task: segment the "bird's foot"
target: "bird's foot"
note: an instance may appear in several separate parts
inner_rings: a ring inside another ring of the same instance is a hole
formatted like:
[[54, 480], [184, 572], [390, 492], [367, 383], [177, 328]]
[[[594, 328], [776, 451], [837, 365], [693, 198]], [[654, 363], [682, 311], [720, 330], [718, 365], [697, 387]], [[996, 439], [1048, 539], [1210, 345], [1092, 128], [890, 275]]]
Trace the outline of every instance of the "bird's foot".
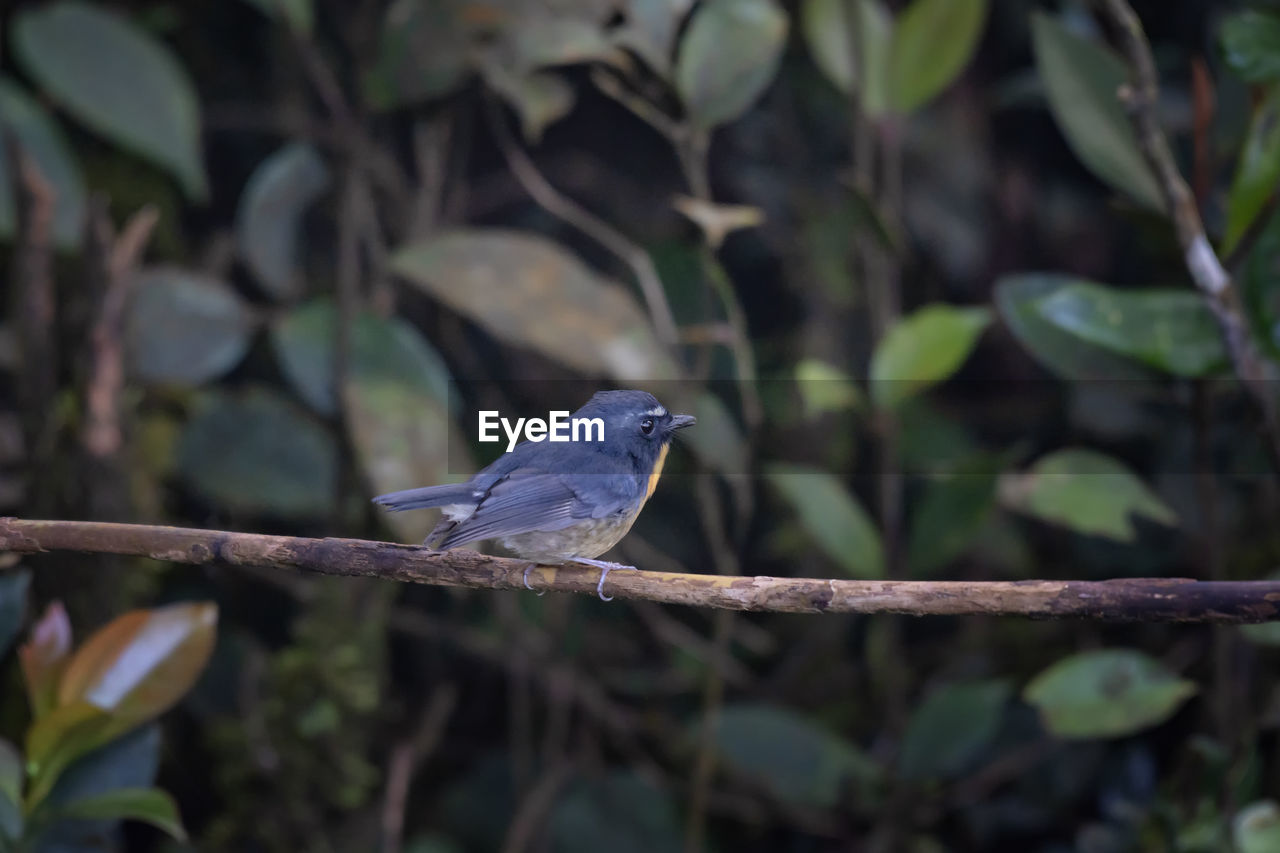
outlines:
[[529, 572], [533, 569], [537, 567], [538, 563], [531, 562], [525, 567], [522, 578], [525, 588], [535, 592], [537, 596], [541, 597], [545, 594], [545, 590], [539, 591], [535, 591], [533, 587], [529, 584], [528, 578]]
[[580, 558], [575, 558], [574, 562], [585, 564], [601, 569], [601, 576], [597, 586], [597, 593], [599, 598], [604, 601], [609, 601], [613, 600], [613, 596], [605, 596], [603, 592], [604, 583], [610, 571], [615, 570], [622, 570], [637, 571], [636, 567], [622, 564], [592, 559]]

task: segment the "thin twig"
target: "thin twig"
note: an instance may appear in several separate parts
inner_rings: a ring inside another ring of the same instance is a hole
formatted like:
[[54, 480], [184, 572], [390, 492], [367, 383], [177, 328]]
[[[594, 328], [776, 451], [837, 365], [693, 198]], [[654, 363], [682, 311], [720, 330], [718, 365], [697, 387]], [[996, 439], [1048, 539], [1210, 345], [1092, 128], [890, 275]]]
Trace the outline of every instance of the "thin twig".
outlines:
[[[635, 570], [611, 572], [605, 590], [622, 597], [729, 610], [805, 613], [895, 613], [909, 615], [968, 615], [1079, 618], [1102, 621], [1250, 623], [1280, 620], [1280, 581], [1202, 581], [1174, 578], [1129, 578], [1106, 581], [884, 581], [728, 576]], [[463, 549], [437, 553], [423, 547], [352, 539], [318, 539], [148, 525], [0, 518], [0, 550], [31, 554], [52, 551], [120, 554], [194, 565], [250, 565], [331, 575], [369, 577], [439, 586], [523, 590], [527, 561], [487, 555]], [[533, 589], [596, 595], [600, 570], [587, 565], [537, 566], [527, 576]]]
[[387, 784], [382, 813], [382, 853], [399, 853], [402, 848], [405, 813], [411, 779], [424, 759], [434, 751], [440, 742], [449, 718], [457, 704], [458, 688], [450, 683], [436, 689], [429, 702], [415, 731], [408, 737], [397, 742], [393, 749], [387, 775]]
[[1118, 94], [1128, 109], [1143, 155], [1155, 174], [1184, 254], [1184, 262], [1196, 287], [1200, 290], [1215, 317], [1236, 374], [1250, 394], [1261, 414], [1269, 448], [1275, 460], [1280, 464], [1280, 415], [1260, 356], [1252, 340], [1235, 285], [1210, 244], [1192, 194], [1178, 167], [1157, 115], [1158, 82], [1153, 57], [1139, 18], [1127, 0], [1094, 0], [1100, 11], [1115, 28], [1128, 64], [1131, 80]]
[[513, 175], [529, 195], [548, 212], [572, 226], [602, 246], [629, 267], [643, 295], [659, 339], [668, 345], [675, 344], [678, 336], [675, 321], [660, 278], [648, 252], [613, 227], [556, 189], [541, 173], [531, 159], [515, 140], [502, 115], [500, 106], [494, 97], [486, 97], [486, 115], [496, 141]]

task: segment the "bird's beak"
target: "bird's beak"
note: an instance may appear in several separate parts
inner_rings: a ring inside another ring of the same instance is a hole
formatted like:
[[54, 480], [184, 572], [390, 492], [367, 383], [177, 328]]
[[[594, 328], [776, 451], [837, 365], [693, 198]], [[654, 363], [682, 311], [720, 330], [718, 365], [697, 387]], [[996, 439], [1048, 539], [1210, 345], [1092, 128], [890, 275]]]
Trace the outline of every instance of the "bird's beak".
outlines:
[[696, 419], [693, 415], [673, 415], [670, 429], [675, 430], [691, 426], [696, 423]]

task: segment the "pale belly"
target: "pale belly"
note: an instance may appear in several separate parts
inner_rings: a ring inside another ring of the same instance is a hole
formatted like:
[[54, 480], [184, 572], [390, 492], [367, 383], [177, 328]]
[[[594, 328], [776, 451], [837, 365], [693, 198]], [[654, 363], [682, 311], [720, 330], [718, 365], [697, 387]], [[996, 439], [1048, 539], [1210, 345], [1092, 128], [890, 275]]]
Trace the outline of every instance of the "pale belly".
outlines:
[[534, 531], [501, 538], [502, 545], [516, 555], [524, 559], [553, 564], [580, 558], [592, 559], [606, 552], [620, 541], [630, 529], [638, 513], [628, 517], [584, 520], [567, 529], [555, 531]]

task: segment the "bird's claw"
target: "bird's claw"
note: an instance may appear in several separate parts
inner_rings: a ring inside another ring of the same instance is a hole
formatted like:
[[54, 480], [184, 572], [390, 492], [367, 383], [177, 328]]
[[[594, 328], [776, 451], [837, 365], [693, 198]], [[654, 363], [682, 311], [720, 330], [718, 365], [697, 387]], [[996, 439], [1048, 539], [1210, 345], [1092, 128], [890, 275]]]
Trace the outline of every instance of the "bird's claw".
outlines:
[[525, 567], [522, 578], [524, 586], [531, 591], [535, 591], [535, 594], [540, 597], [545, 594], [545, 590], [537, 591], [531, 586], [528, 580], [529, 572], [538, 565], [535, 563], [530, 563]]
[[601, 575], [597, 585], [597, 595], [603, 601], [612, 601], [614, 596], [606, 596], [603, 591], [604, 585], [610, 571], [615, 570], [626, 570], [635, 571], [636, 567], [615, 563], [591, 559], [579, 558], [575, 561], [601, 569]]

